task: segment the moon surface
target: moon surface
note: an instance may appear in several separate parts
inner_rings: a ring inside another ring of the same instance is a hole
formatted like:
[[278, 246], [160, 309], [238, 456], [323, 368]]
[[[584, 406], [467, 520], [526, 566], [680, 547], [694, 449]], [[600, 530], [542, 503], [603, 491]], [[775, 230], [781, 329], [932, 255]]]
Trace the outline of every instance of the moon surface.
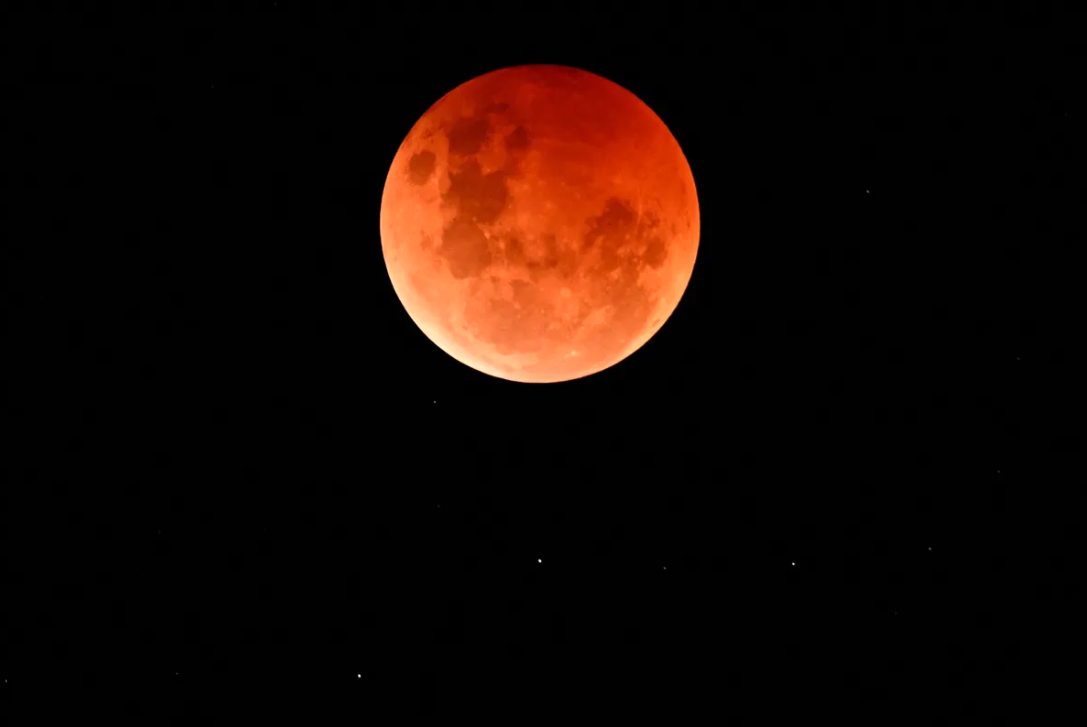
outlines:
[[611, 367], [645, 345], [675, 310], [693, 272], [701, 224], [694, 178], [682, 149], [662, 120], [643, 102], [619, 85], [589, 72], [562, 66], [536, 65], [501, 69], [470, 80], [442, 97], [416, 123], [399, 148], [386, 179], [379, 217], [384, 260], [395, 291], [407, 312], [426, 336], [453, 358], [485, 374], [517, 382], [545, 383], [578, 379]]

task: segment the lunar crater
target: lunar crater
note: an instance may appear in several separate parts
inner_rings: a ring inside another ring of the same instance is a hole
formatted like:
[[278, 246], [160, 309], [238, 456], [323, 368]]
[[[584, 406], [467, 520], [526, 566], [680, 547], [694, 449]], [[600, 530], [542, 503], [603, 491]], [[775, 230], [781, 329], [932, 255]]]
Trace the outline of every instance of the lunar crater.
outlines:
[[455, 120], [446, 133], [448, 141], [450, 156], [470, 156], [479, 152], [488, 139], [490, 127], [487, 117], [468, 117]]
[[427, 150], [423, 150], [412, 155], [409, 164], [409, 173], [412, 184], [419, 186], [426, 184], [432, 177], [435, 171], [436, 159], [436, 155], [433, 151]]
[[505, 137], [505, 143], [508, 150], [515, 151], [519, 151], [527, 149], [530, 144], [530, 138], [527, 129], [522, 126], [518, 126]]
[[507, 172], [497, 171], [484, 174], [477, 161], [469, 161], [456, 170], [449, 171], [449, 188], [443, 195], [443, 200], [457, 210], [457, 214], [478, 223], [490, 223], [495, 221], [506, 207], [509, 199], [509, 191], [507, 185]]

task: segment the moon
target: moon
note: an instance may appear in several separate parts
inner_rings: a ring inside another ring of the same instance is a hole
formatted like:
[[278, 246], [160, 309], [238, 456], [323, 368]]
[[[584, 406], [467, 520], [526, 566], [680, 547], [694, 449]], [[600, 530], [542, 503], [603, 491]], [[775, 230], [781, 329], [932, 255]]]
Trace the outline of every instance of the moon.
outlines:
[[431, 341], [456, 360], [485, 374], [516, 382], [551, 383], [582, 378], [613, 366], [642, 347], [674, 312], [691, 278], [699, 244], [700, 220], [695, 183], [687, 159], [667, 126], [644, 102], [614, 82], [583, 70], [555, 65], [529, 65], [501, 69], [470, 80], [444, 95], [418, 120], [400, 146], [388, 172], [381, 202], [380, 230], [384, 259], [394, 290], [412, 320]]

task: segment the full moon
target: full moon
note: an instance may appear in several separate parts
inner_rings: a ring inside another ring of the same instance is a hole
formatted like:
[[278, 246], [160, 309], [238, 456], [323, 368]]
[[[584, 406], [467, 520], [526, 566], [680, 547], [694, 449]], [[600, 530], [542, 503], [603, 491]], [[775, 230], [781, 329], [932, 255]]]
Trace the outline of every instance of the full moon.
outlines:
[[500, 69], [464, 83], [441, 98], [418, 120], [398, 149], [385, 182], [380, 213], [380, 231], [385, 263], [395, 292], [412, 320], [434, 344], [458, 361], [488, 375], [519, 382], [544, 383], [577, 379], [607, 369], [641, 348], [674, 312], [691, 278], [699, 243], [700, 221], [695, 183], [687, 159], [665, 123], [642, 101], [621, 86], [589, 72], [563, 66], [537, 65]]

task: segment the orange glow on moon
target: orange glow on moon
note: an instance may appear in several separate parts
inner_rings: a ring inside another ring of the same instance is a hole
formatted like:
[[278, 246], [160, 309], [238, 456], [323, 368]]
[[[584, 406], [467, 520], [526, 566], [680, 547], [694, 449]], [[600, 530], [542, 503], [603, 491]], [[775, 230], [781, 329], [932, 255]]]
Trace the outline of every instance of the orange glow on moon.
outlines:
[[459, 86], [436, 102], [411, 129], [393, 160], [383, 192], [380, 227], [384, 258], [394, 289], [411, 318], [436, 345], [457, 360], [483, 373], [514, 381], [541, 383], [577, 379], [611, 367], [644, 345], [673, 313], [693, 273], [701, 226], [694, 179], [684, 154], [663, 121], [634, 94], [595, 74], [562, 66], [519, 66], [488, 73]]

